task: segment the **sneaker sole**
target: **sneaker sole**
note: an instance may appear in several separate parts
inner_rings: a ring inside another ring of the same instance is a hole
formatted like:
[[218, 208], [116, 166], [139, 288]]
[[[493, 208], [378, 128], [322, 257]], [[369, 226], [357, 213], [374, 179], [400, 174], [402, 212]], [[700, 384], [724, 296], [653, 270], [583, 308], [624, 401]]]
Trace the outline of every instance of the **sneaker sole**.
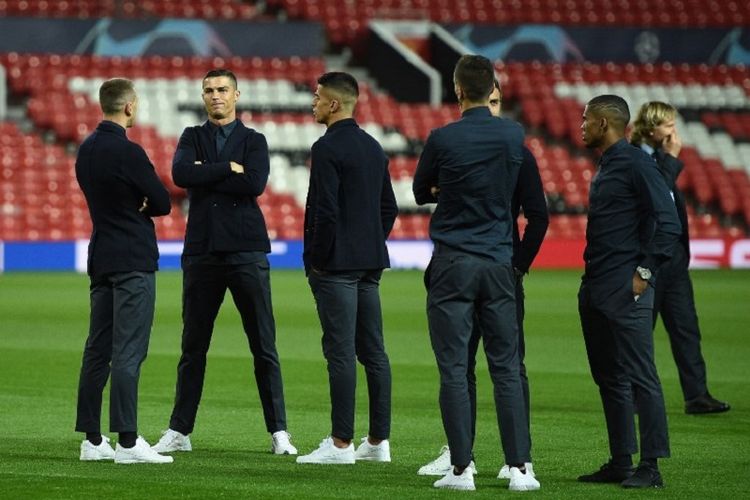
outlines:
[[101, 461], [114, 460], [114, 457], [110, 458], [106, 457], [96, 458], [82, 457], [81, 456], [80, 461]]
[[348, 461], [303, 461], [297, 460], [296, 463], [303, 464], [308, 464], [331, 465], [354, 465], [356, 460]]
[[363, 461], [378, 462], [387, 463], [391, 462], [391, 458], [389, 457], [385, 459], [380, 458], [368, 457], [355, 457], [355, 461]]
[[451, 467], [447, 469], [443, 470], [442, 471], [433, 469], [431, 470], [424, 470], [420, 469], [417, 473], [418, 475], [423, 476], [446, 476], [444, 475], [451, 471]]
[[539, 490], [541, 486], [529, 486], [525, 485], [518, 487], [519, 486], [513, 487], [509, 487], [510, 492], [511, 491], [532, 491]]
[[170, 449], [162, 449], [154, 447], [150, 448], [156, 452], [161, 454], [165, 453], [180, 452], [191, 452], [192, 448], [191, 447], [185, 448], [185, 447]]
[[449, 486], [435, 486], [436, 489], [445, 489], [463, 491], [474, 491], [476, 490], [475, 486], [461, 486], [451, 485]]
[[144, 463], [153, 464], [163, 464], [174, 463], [171, 461], [153, 461], [133, 459], [129, 459], [127, 460], [115, 460], [116, 465], [117, 464], [125, 464], [123, 465], [132, 464]]

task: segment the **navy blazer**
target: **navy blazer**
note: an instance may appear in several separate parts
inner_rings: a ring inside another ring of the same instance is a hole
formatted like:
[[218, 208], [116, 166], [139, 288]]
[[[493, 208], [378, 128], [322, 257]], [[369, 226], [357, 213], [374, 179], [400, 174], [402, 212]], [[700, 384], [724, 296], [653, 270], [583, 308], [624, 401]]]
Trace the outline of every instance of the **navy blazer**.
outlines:
[[[151, 217], [169, 214], [171, 207], [168, 192], [157, 176], [154, 168], [142, 147], [128, 140], [125, 129], [112, 121], [102, 121], [91, 135], [84, 140], [79, 149], [75, 166], [76, 178], [86, 198], [93, 225], [93, 229], [89, 245], [87, 271], [90, 276], [97, 277], [113, 273], [137, 271], [152, 272], [158, 269], [158, 251], [154, 226]], [[140, 211], [145, 197], [148, 201], [146, 210]]]
[[[433, 130], [429, 136], [419, 159], [412, 186], [416, 202], [420, 205], [437, 202], [437, 207], [430, 220], [430, 236], [434, 243], [497, 261], [510, 263], [513, 255], [513, 225], [511, 203], [523, 158], [524, 131], [519, 124], [507, 119], [492, 116], [487, 106], [478, 106], [464, 111], [459, 120]], [[431, 190], [439, 186], [439, 193], [436, 198]]]
[[[512, 199], [511, 207], [513, 222], [513, 266], [522, 272], [527, 273], [541, 246], [549, 224], [549, 216], [543, 187], [536, 159], [528, 148], [523, 146], [523, 157]], [[521, 239], [518, 225], [518, 219], [521, 208], [528, 222]]]
[[662, 264], [672, 256], [673, 248], [681, 232], [681, 227], [674, 203], [664, 180], [654, 166], [654, 161], [647, 153], [621, 139], [603, 152], [598, 171], [591, 182], [588, 220], [586, 232], [587, 245], [584, 252], [585, 268], [585, 280], [596, 288], [597, 300], [604, 300], [617, 291], [632, 290], [632, 277], [637, 266], [648, 268], [655, 275]]
[[[244, 126], [238, 119], [237, 124], [227, 140], [221, 153], [217, 155], [214, 132], [208, 121], [201, 126], [188, 127], [182, 133], [173, 160], [172, 173], [175, 184], [188, 190], [189, 212], [183, 254], [192, 255], [254, 251], [270, 252], [270, 243], [264, 218], [256, 198], [263, 193], [269, 176], [269, 156], [267, 142], [262, 134]], [[241, 174], [231, 172], [230, 160], [243, 165], [245, 171]]]
[[673, 196], [677, 212], [678, 217], [682, 226], [682, 231], [680, 237], [680, 243], [684, 248], [688, 257], [690, 256], [689, 234], [686, 202], [683, 194], [678, 188], [676, 184], [677, 179], [685, 165], [677, 158], [659, 149], [654, 152], [653, 156], [665, 181]]
[[388, 159], [379, 143], [359, 127], [354, 119], [343, 119], [329, 126], [325, 134], [312, 146], [310, 180], [306, 206], [303, 261], [307, 272], [312, 269], [328, 271], [367, 270], [382, 269], [391, 266], [385, 242], [393, 226], [398, 211], [388, 169]]

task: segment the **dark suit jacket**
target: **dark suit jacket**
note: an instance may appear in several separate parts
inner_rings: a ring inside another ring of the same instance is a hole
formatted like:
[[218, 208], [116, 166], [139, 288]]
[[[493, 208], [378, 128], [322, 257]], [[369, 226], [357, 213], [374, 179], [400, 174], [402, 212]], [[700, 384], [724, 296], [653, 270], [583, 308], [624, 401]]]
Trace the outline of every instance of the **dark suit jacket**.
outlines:
[[[246, 127], [237, 119], [237, 124], [229, 137], [220, 155], [216, 151], [214, 132], [208, 122], [200, 126], [186, 128], [179, 141], [173, 161], [172, 173], [175, 184], [187, 189], [190, 204], [183, 255], [197, 255], [218, 252], [225, 253], [256, 251], [270, 252], [270, 244], [264, 218], [256, 199], [264, 192], [269, 173], [269, 156], [267, 143], [264, 135]], [[230, 160], [243, 165], [245, 172], [239, 175], [230, 170]]]
[[[79, 149], [75, 167], [77, 180], [86, 198], [93, 225], [88, 258], [88, 274], [93, 277], [114, 273], [135, 271], [152, 272], [158, 269], [158, 252], [154, 227], [151, 217], [169, 214], [171, 207], [168, 192], [159, 179], [143, 148], [128, 140], [125, 129], [111, 121], [102, 121], [91, 135], [84, 140]], [[140, 211], [144, 198], [148, 199], [147, 210]]]
[[[523, 146], [523, 158], [513, 196], [511, 206], [513, 221], [513, 264], [515, 268], [527, 274], [534, 259], [539, 251], [549, 224], [549, 217], [546, 200], [536, 159], [528, 148]], [[518, 218], [521, 207], [528, 223], [521, 239], [518, 224]]]
[[385, 242], [393, 226], [397, 213], [397, 207], [388, 169], [388, 159], [379, 143], [359, 127], [353, 119], [345, 119], [332, 124], [323, 136], [312, 146], [310, 182], [306, 205], [303, 261], [308, 272], [312, 268], [329, 271], [366, 270], [382, 269], [391, 266]]
[[690, 253], [688, 223], [686, 204], [684, 196], [677, 187], [676, 183], [677, 179], [685, 165], [678, 159], [662, 150], [656, 150], [653, 155], [655, 159], [660, 171], [673, 195], [678, 216], [682, 226], [682, 231], [680, 237], [680, 243], [684, 248], [689, 259]]
[[583, 281], [590, 287], [592, 303], [598, 307], [616, 308], [632, 302], [632, 279], [637, 266], [648, 268], [656, 275], [660, 266], [670, 258], [682, 230], [672, 197], [663, 178], [655, 167], [654, 160], [644, 151], [627, 143], [625, 139], [621, 139], [603, 152], [599, 164], [599, 169], [591, 181], [589, 210], [586, 234], [587, 245], [584, 251], [585, 271]]
[[[520, 125], [510, 120], [492, 116], [487, 106], [479, 106], [463, 111], [461, 119], [432, 131], [421, 154], [413, 182], [413, 193], [418, 204], [439, 203], [430, 221], [430, 238], [437, 244], [500, 262], [511, 262], [513, 247], [511, 202], [523, 157], [524, 132]], [[440, 188], [438, 196], [432, 195], [431, 188], [436, 186]]]

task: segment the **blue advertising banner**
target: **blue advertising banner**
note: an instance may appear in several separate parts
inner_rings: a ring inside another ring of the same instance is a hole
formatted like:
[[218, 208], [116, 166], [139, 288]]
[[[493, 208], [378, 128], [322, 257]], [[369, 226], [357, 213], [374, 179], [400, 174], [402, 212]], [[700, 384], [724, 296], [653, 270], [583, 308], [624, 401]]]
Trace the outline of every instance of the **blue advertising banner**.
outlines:
[[6, 242], [2, 244], [3, 254], [1, 261], [5, 270], [24, 271], [69, 271], [76, 269], [76, 242], [59, 242], [44, 244], [36, 242], [16, 242], [10, 243]]
[[446, 28], [472, 53], [480, 54], [492, 60], [515, 61], [539, 60], [545, 62], [616, 62], [651, 63], [668, 61], [673, 63], [750, 64], [750, 28], [702, 28], [698, 29], [676, 28], [638, 28], [578, 27], [547, 25], [496, 26], [464, 24], [460, 25], [450, 25]]
[[[61, 242], [0, 242], [0, 272], [29, 271], [71, 271], [86, 272], [88, 240]], [[711, 239], [694, 239], [690, 241], [691, 258], [690, 267], [694, 269], [750, 269], [750, 239], [734, 238], [715, 238]], [[535, 268], [579, 269], [583, 266], [582, 255], [586, 240], [547, 239], [535, 261]], [[425, 269], [431, 258], [433, 247], [430, 240], [396, 240], [387, 242], [392, 269]], [[302, 269], [303, 242], [298, 240], [280, 241], [271, 242], [270, 266], [275, 269]], [[183, 245], [181, 241], [161, 241], [159, 245], [160, 258], [159, 265], [161, 270], [180, 270], [180, 257]]]
[[122, 19], [0, 18], [0, 52], [45, 53], [71, 54], [75, 53], [125, 57], [154, 55], [209, 56], [310, 57], [319, 57], [322, 53], [325, 41], [322, 24], [314, 22], [291, 22], [255, 21], [249, 22], [213, 21], [190, 19], [170, 19], [148, 20]]
[[[71, 271], [86, 272], [88, 244], [87, 239], [77, 241], [47, 242], [0, 242], [0, 271]], [[432, 244], [428, 241], [414, 241], [402, 240], [388, 242], [391, 264], [393, 268], [424, 268], [429, 261], [432, 251]], [[301, 269], [303, 265], [302, 258], [303, 242], [298, 240], [282, 241], [271, 241], [271, 251], [269, 261], [272, 268], [283, 269]], [[171, 270], [180, 269], [180, 258], [183, 247], [183, 241], [160, 241], [158, 244], [160, 256], [159, 263], [160, 270]]]

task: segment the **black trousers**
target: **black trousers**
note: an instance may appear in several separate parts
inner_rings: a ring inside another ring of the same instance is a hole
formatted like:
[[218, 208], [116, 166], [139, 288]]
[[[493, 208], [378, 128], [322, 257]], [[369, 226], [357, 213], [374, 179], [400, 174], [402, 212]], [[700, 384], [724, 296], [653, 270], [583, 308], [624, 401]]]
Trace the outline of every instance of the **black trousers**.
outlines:
[[655, 326], [658, 316], [661, 315], [671, 346], [672, 353], [677, 367], [684, 398], [686, 401], [707, 394], [706, 367], [701, 351], [701, 336], [694, 299], [693, 287], [688, 270], [689, 258], [684, 247], [679, 244], [675, 245], [674, 256], [660, 268], [656, 283], [656, 293], [654, 303], [653, 325]]
[[90, 285], [90, 328], [84, 349], [78, 389], [76, 431], [93, 433], [100, 432], [102, 392], [111, 374], [109, 427], [111, 432], [137, 432], [137, 406], [140, 369], [147, 353], [154, 313], [155, 297], [155, 276], [153, 272], [127, 272], [92, 278]]
[[453, 465], [464, 466], [471, 462], [473, 441], [473, 419], [467, 374], [469, 370], [469, 345], [475, 321], [479, 324], [493, 386], [498, 423], [506, 463], [516, 464], [530, 461], [528, 421], [524, 405], [520, 376], [515, 296], [515, 277], [510, 263], [500, 264], [463, 253], [436, 249], [427, 272], [426, 281], [428, 286], [427, 309], [430, 336], [440, 375], [440, 407]]
[[608, 434], [611, 456], [631, 455], [638, 451], [635, 429], [635, 408], [638, 413], [641, 458], [651, 459], [670, 456], [666, 414], [662, 390], [654, 362], [652, 323], [652, 314], [654, 290], [650, 285], [636, 302], [632, 294], [632, 280], [601, 304], [600, 295], [584, 283], [579, 290], [579, 312], [591, 373], [600, 391]]
[[318, 314], [323, 332], [322, 347], [327, 364], [330, 390], [332, 428], [331, 435], [342, 440], [351, 440], [354, 436], [356, 378], [356, 360], [364, 366], [368, 388], [369, 412], [369, 426], [368, 435], [377, 439], [389, 439], [391, 420], [391, 387], [392, 383], [390, 363], [384, 347], [382, 318], [379, 290], [379, 282], [382, 274], [381, 270], [327, 273], [310, 272], [308, 279], [316, 304]]
[[207, 259], [183, 259], [183, 320], [182, 353], [178, 366], [175, 403], [170, 422], [170, 428], [187, 435], [193, 431], [203, 388], [207, 355], [216, 318], [228, 288], [230, 292], [239, 312], [253, 358], [256, 383], [268, 433], [286, 429], [286, 417], [281, 370], [275, 343], [275, 324], [272, 308], [269, 265], [266, 255], [259, 252], [255, 261], [234, 264], [213, 262]]
[[[517, 277], [515, 288], [516, 313], [518, 332], [518, 341], [519, 373], [521, 380], [524, 402], [527, 418], [527, 425], [529, 428], [529, 441], [531, 444], [530, 429], [530, 400], [529, 383], [526, 369], [524, 361], [525, 357], [525, 347], [524, 328], [523, 324], [525, 315], [525, 294], [523, 284], [523, 277]], [[479, 328], [479, 324], [476, 320], [469, 343], [469, 356], [467, 377], [472, 417], [472, 444], [475, 440], [476, 434], [476, 404], [477, 400], [476, 391], [476, 357], [482, 336]]]

